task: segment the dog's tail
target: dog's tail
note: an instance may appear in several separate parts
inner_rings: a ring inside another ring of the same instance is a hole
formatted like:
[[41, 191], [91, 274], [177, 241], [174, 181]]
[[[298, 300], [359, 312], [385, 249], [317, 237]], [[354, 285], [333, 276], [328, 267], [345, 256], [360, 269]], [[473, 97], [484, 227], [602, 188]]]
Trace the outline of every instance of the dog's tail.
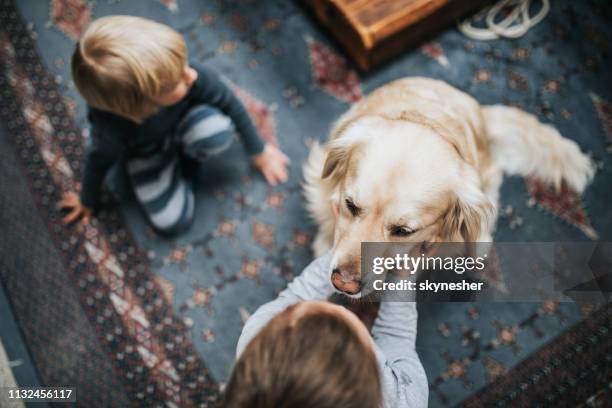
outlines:
[[591, 159], [583, 153], [575, 142], [569, 139], [562, 137], [554, 127], [542, 123], [534, 116], [514, 107], [498, 105], [483, 106], [483, 114], [493, 160], [505, 173], [510, 175], [533, 176], [559, 189], [563, 182], [578, 192], [582, 192], [594, 176], [595, 166]]

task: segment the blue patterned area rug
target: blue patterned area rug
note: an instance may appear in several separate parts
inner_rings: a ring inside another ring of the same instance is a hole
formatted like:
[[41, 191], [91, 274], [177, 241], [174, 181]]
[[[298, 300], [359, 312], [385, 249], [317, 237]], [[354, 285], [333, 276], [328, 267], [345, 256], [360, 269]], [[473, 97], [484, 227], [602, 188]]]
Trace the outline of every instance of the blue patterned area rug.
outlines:
[[[9, 136], [1, 145], [15, 161], [15, 173], [22, 177], [43, 230], [36, 238], [48, 238], [63, 269], [17, 273], [31, 259], [4, 258], [0, 275], [43, 382], [50, 385], [67, 381], [90, 393], [80, 405], [93, 406], [97, 398], [117, 394], [104, 405], [122, 407], [121, 401], [131, 401], [136, 406], [205, 406], [214, 404], [219, 387], [228, 377], [243, 322], [259, 305], [270, 300], [313, 258], [309, 248], [315, 229], [305, 212], [300, 189], [302, 164], [313, 140], [323, 141], [332, 122], [365, 94], [388, 81], [405, 76], [429, 76], [442, 79], [486, 102], [517, 105], [555, 126], [593, 156], [599, 167], [594, 181], [581, 198], [570, 190], [555, 194], [536, 179], [507, 178], [501, 192], [502, 210], [495, 238], [499, 241], [551, 241], [612, 240], [611, 184], [612, 86], [610, 49], [612, 8], [604, 1], [555, 1], [548, 17], [521, 39], [474, 43], [452, 27], [433, 40], [367, 75], [356, 72], [329, 38], [297, 3], [288, 1], [100, 0], [91, 3], [84, 0], [0, 0], [0, 113]], [[200, 168], [196, 222], [189, 231], [172, 239], [158, 237], [146, 224], [119, 171], [109, 178], [110, 193], [107, 206], [90, 226], [63, 227], [55, 205], [62, 192], [74, 187], [79, 178], [83, 147], [88, 134], [83, 105], [71, 80], [69, 63], [75, 40], [90, 20], [109, 14], [130, 14], [148, 17], [173, 26], [186, 37], [192, 57], [220, 71], [230, 80], [266, 140], [279, 145], [292, 159], [290, 181], [272, 189], [249, 166], [240, 145]], [[542, 303], [486, 304], [421, 304], [417, 347], [430, 381], [430, 403], [432, 407], [495, 401], [515, 389], [516, 370], [544, 356], [570, 327], [595, 320], [593, 306], [559, 303], [552, 299]], [[100, 384], [72, 369], [57, 370], [77, 348], [100, 373]], [[59, 346], [44, 340], [43, 332], [61, 329], [73, 337], [57, 338]], [[31, 242], [21, 228], [7, 228], [11, 242]], [[503, 275], [487, 276], [493, 284], [503, 285]], [[63, 296], [53, 296], [44, 290], [54, 285]], [[61, 317], [57, 310], [70, 310], [71, 319]], [[19, 219], [4, 217], [5, 225], [17, 224]], [[55, 319], [40, 318], [55, 312]], [[6, 241], [0, 250], [12, 248]]]

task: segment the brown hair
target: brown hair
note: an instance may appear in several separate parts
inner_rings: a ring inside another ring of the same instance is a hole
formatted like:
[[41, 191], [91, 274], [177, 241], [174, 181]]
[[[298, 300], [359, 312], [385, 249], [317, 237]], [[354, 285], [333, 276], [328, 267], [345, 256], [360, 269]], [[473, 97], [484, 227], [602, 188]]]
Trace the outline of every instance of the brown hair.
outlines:
[[175, 88], [183, 76], [187, 61], [187, 49], [183, 37], [168, 26], [140, 17], [118, 15], [105, 17], [95, 20], [87, 29], [77, 44], [72, 57], [72, 75], [77, 88], [90, 106], [126, 117], [138, 123], [158, 108], [152, 100]]
[[293, 305], [270, 321], [247, 346], [235, 364], [232, 374], [225, 391], [223, 406], [227, 408], [353, 408], [376, 408], [382, 406], [382, 394], [379, 368], [373, 348], [360, 339], [344, 318], [322, 311], [309, 312], [298, 317], [291, 317], [297, 305]]

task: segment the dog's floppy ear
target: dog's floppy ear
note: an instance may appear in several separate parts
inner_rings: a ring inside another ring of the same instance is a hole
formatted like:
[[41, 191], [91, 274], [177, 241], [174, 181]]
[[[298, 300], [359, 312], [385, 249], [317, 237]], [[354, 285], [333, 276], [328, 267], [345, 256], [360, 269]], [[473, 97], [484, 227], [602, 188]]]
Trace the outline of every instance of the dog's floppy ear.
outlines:
[[441, 238], [447, 242], [456, 242], [460, 241], [473, 243], [483, 239], [489, 232], [489, 227], [494, 221], [494, 206], [482, 191], [471, 183], [466, 183], [460, 187], [460, 191], [457, 192], [452, 200], [450, 208], [444, 216], [441, 231]]
[[326, 149], [328, 153], [324, 164], [321, 176], [324, 179], [331, 177], [334, 180], [339, 180], [345, 177], [348, 170], [351, 157], [354, 153], [357, 146], [356, 142], [347, 138], [340, 138], [332, 141], [327, 144]]
[[[378, 125], [383, 118], [364, 115], [358, 115], [347, 120], [343, 120], [335, 125], [331, 132], [332, 138], [326, 145], [327, 156], [322, 171], [321, 178], [324, 179], [331, 177], [334, 182], [343, 179], [349, 169], [349, 163], [359, 148], [367, 138], [367, 129]], [[358, 128], [356, 124], [363, 124], [365, 128], [363, 126]], [[354, 133], [351, 129], [360, 129]]]

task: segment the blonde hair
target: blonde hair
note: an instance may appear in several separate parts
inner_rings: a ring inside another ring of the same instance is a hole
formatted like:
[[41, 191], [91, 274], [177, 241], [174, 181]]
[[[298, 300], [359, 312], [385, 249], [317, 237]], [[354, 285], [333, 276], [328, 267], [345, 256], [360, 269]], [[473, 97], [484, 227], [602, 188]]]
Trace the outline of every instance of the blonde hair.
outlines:
[[126, 117], [138, 123], [158, 108], [154, 99], [174, 89], [182, 77], [187, 63], [187, 48], [183, 37], [172, 28], [154, 21], [138, 17], [117, 15], [97, 19], [89, 26], [77, 44], [72, 57], [72, 75], [77, 88], [90, 106]]

